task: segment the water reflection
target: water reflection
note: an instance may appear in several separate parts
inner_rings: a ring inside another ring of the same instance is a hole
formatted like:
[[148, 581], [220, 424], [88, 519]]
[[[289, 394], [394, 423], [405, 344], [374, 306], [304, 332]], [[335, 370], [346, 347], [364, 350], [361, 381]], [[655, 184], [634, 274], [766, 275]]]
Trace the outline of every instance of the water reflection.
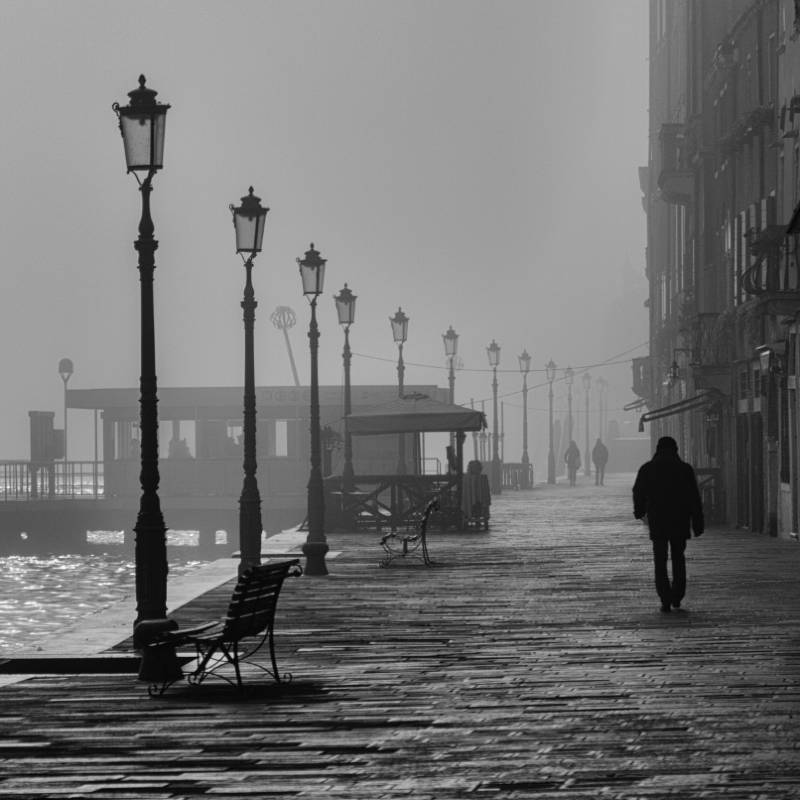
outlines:
[[[111, 554], [86, 555], [18, 556], [0, 557], [0, 654], [30, 649], [31, 640], [40, 638], [72, 624], [79, 618], [103, 609], [114, 603], [130, 599], [132, 616], [135, 612], [135, 580], [134, 563], [129, 557]], [[170, 579], [187, 574], [206, 562], [197, 560], [169, 559]]]

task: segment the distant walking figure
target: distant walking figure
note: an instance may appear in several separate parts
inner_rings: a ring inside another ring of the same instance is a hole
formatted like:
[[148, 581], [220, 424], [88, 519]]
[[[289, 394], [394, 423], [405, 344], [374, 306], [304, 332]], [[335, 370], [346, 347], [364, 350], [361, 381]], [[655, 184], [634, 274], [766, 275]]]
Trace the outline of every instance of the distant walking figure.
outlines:
[[569, 445], [565, 453], [564, 459], [566, 463], [570, 486], [575, 486], [577, 473], [581, 465], [581, 458], [579, 449], [574, 440], [571, 440]]
[[592, 459], [595, 469], [595, 485], [604, 485], [604, 474], [609, 455], [607, 447], [602, 442], [598, 437], [592, 451]]
[[[704, 533], [704, 519], [701, 499], [694, 469], [679, 457], [677, 443], [671, 436], [660, 437], [654, 457], [639, 468], [633, 488], [634, 515], [636, 519], [646, 518], [652, 543], [656, 591], [661, 599], [661, 612], [670, 612], [671, 607], [679, 608], [686, 589], [685, 546], [693, 531], [696, 537]], [[672, 583], [670, 584], [667, 566], [668, 549], [671, 555], [672, 569]]]

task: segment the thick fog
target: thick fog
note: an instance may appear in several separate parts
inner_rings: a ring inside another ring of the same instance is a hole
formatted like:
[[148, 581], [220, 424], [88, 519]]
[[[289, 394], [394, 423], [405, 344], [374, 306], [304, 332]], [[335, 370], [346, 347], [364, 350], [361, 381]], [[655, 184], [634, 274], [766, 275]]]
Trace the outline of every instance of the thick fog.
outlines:
[[[632, 399], [630, 358], [646, 354], [645, 222], [636, 168], [647, 162], [647, 4], [639, 0], [409, 1], [396, 0], [93, 2], [4, 0], [0, 42], [3, 174], [0, 214], [4, 261], [0, 276], [3, 390], [0, 459], [28, 457], [28, 409], [53, 410], [61, 428], [63, 393], [57, 362], [68, 356], [76, 365], [69, 388], [135, 387], [139, 377], [139, 284], [135, 249], [141, 197], [126, 165], [112, 102], [125, 103], [141, 72], [169, 109], [164, 166], [154, 181], [156, 340], [159, 387], [243, 384], [242, 269], [228, 207], [253, 187], [270, 211], [256, 270], [256, 385], [294, 384], [283, 336], [268, 319], [277, 305], [294, 308], [298, 324], [289, 332], [301, 382], [309, 381], [308, 311], [295, 261], [313, 242], [328, 261], [325, 294], [320, 300], [320, 382], [341, 384], [343, 337], [331, 298], [347, 282], [359, 299], [352, 333], [352, 383], [396, 383], [396, 351], [388, 319], [400, 305], [410, 318], [404, 383], [448, 385], [442, 335], [451, 324], [460, 336], [456, 402], [492, 401], [486, 346], [494, 339], [502, 346], [499, 392], [505, 407], [506, 460], [519, 460], [522, 399], [517, 357], [525, 347], [532, 356], [529, 403], [530, 452], [540, 454], [546, 437], [547, 395], [543, 367], [549, 359], [575, 368], [575, 416], [583, 416], [582, 368], [609, 381], [608, 418], [629, 419], [620, 408]], [[75, 411], [70, 416], [70, 459], [92, 458], [91, 413]], [[556, 384], [557, 414], [565, 405], [563, 384]]]

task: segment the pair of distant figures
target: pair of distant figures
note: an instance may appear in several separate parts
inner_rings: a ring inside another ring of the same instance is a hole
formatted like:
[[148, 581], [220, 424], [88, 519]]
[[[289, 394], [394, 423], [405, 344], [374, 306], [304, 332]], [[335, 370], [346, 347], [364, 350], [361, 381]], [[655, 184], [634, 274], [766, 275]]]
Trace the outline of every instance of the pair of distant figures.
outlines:
[[[600, 438], [598, 438], [592, 451], [592, 459], [595, 469], [595, 485], [604, 485], [604, 480], [605, 470], [609, 455], [607, 447], [603, 444]], [[570, 486], [575, 486], [577, 481], [577, 474], [581, 464], [581, 456], [580, 451], [575, 441], [571, 440], [567, 449], [564, 455], [564, 460], [567, 466], [567, 472]]]

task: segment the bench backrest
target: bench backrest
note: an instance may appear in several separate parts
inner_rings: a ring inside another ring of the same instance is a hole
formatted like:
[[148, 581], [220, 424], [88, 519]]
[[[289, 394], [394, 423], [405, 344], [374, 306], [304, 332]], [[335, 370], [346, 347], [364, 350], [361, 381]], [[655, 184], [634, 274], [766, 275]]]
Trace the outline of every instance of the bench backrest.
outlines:
[[233, 593], [225, 619], [225, 625], [221, 636], [228, 641], [237, 641], [245, 637], [259, 635], [273, 623], [278, 597], [284, 580], [289, 574], [298, 575], [302, 573], [298, 558], [288, 561], [272, 563], [251, 567], [240, 576]]

